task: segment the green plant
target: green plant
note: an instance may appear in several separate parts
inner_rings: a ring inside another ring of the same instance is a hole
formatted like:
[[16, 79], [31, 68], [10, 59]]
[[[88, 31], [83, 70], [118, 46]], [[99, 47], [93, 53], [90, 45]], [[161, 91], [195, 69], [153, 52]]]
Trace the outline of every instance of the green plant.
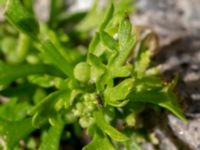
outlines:
[[[151, 52], [146, 48], [145, 43], [146, 37], [138, 42], [132, 31], [132, 26], [123, 10], [115, 10], [114, 4], [110, 3], [106, 9], [105, 13], [101, 22], [90, 26], [98, 28], [94, 35], [85, 54], [76, 47], [68, 47], [67, 44], [73, 44], [73, 40], [62, 31], [52, 30], [60, 24], [54, 22], [55, 16], [53, 17], [48, 26], [44, 24], [39, 24], [28, 7], [26, 7], [31, 5], [22, 5], [20, 0], [8, 0], [5, 13], [6, 18], [19, 32], [12, 28], [10, 30], [2, 29], [2, 33], [9, 31], [11, 36], [4, 36], [0, 38], [1, 42], [1, 51], [3, 55], [3, 59], [0, 63], [0, 78], [1, 94], [8, 97], [9, 101], [0, 106], [0, 144], [4, 150], [17, 149], [20, 140], [26, 138], [31, 144], [31, 133], [35, 130], [40, 129], [40, 133], [41, 143], [39, 147], [40, 150], [55, 150], [59, 149], [59, 142], [65, 127], [71, 124], [78, 129], [82, 128], [86, 129], [88, 135], [92, 137], [92, 141], [82, 149], [87, 150], [106, 150], [119, 149], [120, 145], [128, 149], [141, 149], [135, 138], [136, 131], [134, 129], [136, 119], [135, 115], [143, 110], [146, 103], [151, 103], [166, 108], [180, 118], [185, 119], [180, 110], [178, 105], [176, 96], [173, 92], [176, 80], [166, 85], [163, 83], [157, 74], [157, 68], [149, 68]], [[131, 133], [124, 129], [117, 130], [117, 125], [116, 120], [120, 118], [128, 128], [132, 128]], [[79, 32], [91, 29], [85, 27], [86, 23], [81, 22], [76, 28]], [[127, 60], [137, 46], [138, 50], [131, 62]], [[8, 24], [4, 26], [11, 28]], [[87, 18], [84, 22], [88, 22]]]

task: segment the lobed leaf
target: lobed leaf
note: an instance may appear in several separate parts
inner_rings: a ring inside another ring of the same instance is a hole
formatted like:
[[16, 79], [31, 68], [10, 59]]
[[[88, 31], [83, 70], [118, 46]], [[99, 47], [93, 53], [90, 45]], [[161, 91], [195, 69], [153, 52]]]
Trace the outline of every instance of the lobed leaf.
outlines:
[[46, 75], [32, 75], [28, 77], [28, 80], [29, 82], [37, 85], [44, 88], [54, 87], [58, 84], [61, 79], [62, 81], [62, 78], [57, 77], [48, 75], [44, 74]]
[[115, 150], [115, 149], [112, 145], [108, 139], [105, 135], [100, 135], [97, 133], [96, 133], [93, 138], [93, 139], [88, 145], [83, 148], [83, 150]]
[[97, 32], [96, 32], [89, 45], [89, 52], [92, 53], [94, 52], [100, 41], [100, 34]]
[[4, 64], [3, 62], [0, 62], [0, 86], [4, 86], [7, 85], [13, 81], [14, 81], [19, 78], [25, 77], [29, 75], [36, 74], [48, 74], [62, 76], [64, 75], [59, 71], [53, 67], [52, 67], [48, 65], [41, 64], [33, 65], [29, 64], [13, 65]]
[[146, 50], [142, 52], [141, 52], [136, 61], [135, 62], [134, 67], [134, 71], [137, 75], [138, 78], [142, 78], [144, 75], [146, 70], [149, 65], [150, 61], [150, 57], [151, 53], [150, 50]]
[[165, 89], [157, 88], [150, 88], [152, 89], [140, 90], [131, 92], [128, 97], [131, 101], [140, 102], [152, 103], [158, 105], [167, 109], [183, 120], [186, 120], [181, 111], [177, 102], [176, 96], [174, 95], [172, 91], [166, 91]]
[[122, 77], [127, 77], [131, 75], [133, 68], [131, 64], [128, 64], [128, 65], [120, 67], [113, 67], [112, 70], [112, 76], [113, 78]]
[[42, 140], [39, 150], [59, 150], [59, 145], [61, 136], [64, 126], [65, 123], [64, 122], [61, 118], [56, 118], [56, 123], [53, 127], [52, 125], [47, 132], [45, 132], [42, 138]]
[[98, 82], [101, 77], [104, 73], [106, 69], [105, 65], [101, 62], [100, 58], [99, 58], [96, 56], [92, 54], [89, 54], [88, 57], [88, 62], [91, 66], [91, 76], [90, 74], [91, 78], [90, 76], [92, 82], [96, 82], [98, 85]]
[[126, 99], [127, 95], [131, 92], [133, 86], [133, 82], [132, 79], [128, 78], [130, 79], [126, 79], [114, 87], [110, 87], [112, 88], [108, 87], [106, 88], [104, 94], [105, 102], [109, 104], [113, 102]]
[[148, 66], [149, 66], [150, 62], [150, 59], [152, 52], [147, 48], [146, 43], [148, 39], [148, 38], [152, 33], [153, 32], [148, 32], [144, 34], [141, 38], [140, 40], [139, 38], [139, 43], [137, 43], [135, 50], [135, 54], [134, 58], [135, 56], [134, 67], [134, 71], [137, 77], [137, 78], [141, 78], [144, 77], [145, 74]]
[[132, 33], [132, 27], [131, 23], [127, 20], [126, 19], [124, 20], [120, 23], [118, 31], [119, 47], [119, 53], [114, 63], [115, 66], [119, 66], [124, 65], [124, 64], [126, 61], [131, 52], [132, 51], [135, 44], [135, 38]]
[[120, 141], [125, 141], [129, 139], [125, 136], [125, 135], [121, 133], [110, 125], [108, 124], [110, 123], [107, 123], [104, 117], [103, 112], [99, 111], [95, 113], [95, 118], [97, 126], [104, 132], [110, 136], [113, 140]]
[[[56, 91], [47, 96], [46, 98], [37, 105], [35, 106], [31, 112], [34, 116], [32, 121], [34, 126], [39, 127], [45, 123], [48, 122], [46, 121], [57, 114], [55, 113], [59, 111], [64, 107], [69, 107], [70, 103], [70, 97], [71, 93], [70, 90], [66, 89], [64, 90]], [[46, 107], [47, 106], [49, 107]]]
[[102, 31], [105, 29], [113, 16], [114, 11], [114, 7], [112, 3], [110, 2], [109, 6], [106, 11], [106, 13], [102, 22], [100, 25], [99, 30]]
[[6, 104], [0, 106], [0, 118], [4, 120], [11, 121], [18, 121], [23, 119], [27, 116], [29, 111], [32, 107], [28, 102], [17, 102], [19, 101], [15, 98], [10, 99], [7, 103], [4, 103]]
[[1, 138], [0, 149], [1, 147], [5, 150], [9, 150], [14, 149], [14, 148], [19, 142], [21, 140], [30, 134], [34, 129], [31, 122], [31, 118], [27, 118], [19, 121], [7, 121], [0, 119], [0, 140]]
[[130, 22], [126, 19], [122, 20], [122, 21], [119, 26], [118, 33], [119, 47], [121, 51], [124, 50], [124, 49], [129, 41], [132, 35], [132, 26]]
[[39, 27], [38, 23], [35, 19], [33, 15], [23, 7], [20, 0], [8, 0], [6, 8], [5, 15], [8, 21], [12, 24], [18, 29], [26, 34], [32, 38], [32, 39], [37, 40], [38, 37], [37, 36], [39, 32]]
[[89, 51], [87, 56], [92, 53], [93, 54], [97, 56], [101, 56], [106, 50], [104, 46], [103, 46], [101, 41], [100, 38], [100, 33], [98, 32], [96, 32], [93, 38], [92, 39], [92, 40], [89, 45]]
[[103, 31], [101, 32], [100, 33], [100, 37], [103, 44], [103, 45], [111, 51], [117, 51], [118, 49], [118, 42], [112, 38], [109, 34]]
[[66, 60], [58, 51], [54, 45], [53, 45], [51, 41], [47, 40], [44, 40], [42, 44], [41, 51], [47, 60], [62, 71], [69, 77], [73, 78], [73, 66], [67, 61]]

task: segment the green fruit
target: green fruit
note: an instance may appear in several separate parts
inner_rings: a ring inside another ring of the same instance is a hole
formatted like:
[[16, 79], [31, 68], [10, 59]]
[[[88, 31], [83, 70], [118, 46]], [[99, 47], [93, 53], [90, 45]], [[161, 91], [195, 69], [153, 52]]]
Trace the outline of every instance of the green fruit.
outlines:
[[79, 102], [77, 103], [76, 104], [76, 109], [80, 111], [81, 113], [83, 111], [84, 107], [83, 103]]
[[82, 63], [77, 64], [74, 69], [74, 75], [77, 80], [81, 82], [88, 82], [90, 79], [90, 65], [85, 62], [80, 62]]
[[94, 93], [90, 94], [92, 93], [88, 94], [89, 93], [85, 94], [84, 95], [83, 97], [85, 102], [93, 102], [91, 103], [96, 104], [95, 101], [96, 103], [96, 94]]
[[94, 119], [93, 118], [88, 116], [85, 116], [79, 119], [79, 124], [80, 124], [82, 128], [86, 128], [90, 126], [94, 121]]
[[68, 124], [75, 122], [75, 121], [77, 117], [75, 116], [73, 112], [67, 112], [65, 115], [65, 119]]

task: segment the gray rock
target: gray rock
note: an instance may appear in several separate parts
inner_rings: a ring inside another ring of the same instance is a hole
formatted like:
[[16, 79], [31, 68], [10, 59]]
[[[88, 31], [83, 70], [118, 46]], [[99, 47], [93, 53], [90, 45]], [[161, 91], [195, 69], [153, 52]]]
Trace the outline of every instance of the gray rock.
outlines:
[[170, 44], [172, 42], [178, 39], [195, 33], [200, 30], [200, 9], [198, 9], [200, 6], [200, 0], [146, 0], [137, 0], [136, 7], [138, 9], [138, 13], [137, 14], [132, 16], [132, 20], [134, 24], [142, 26], [147, 26], [151, 28], [158, 34], [161, 40], [161, 46]]
[[50, 0], [37, 0], [35, 1], [34, 2], [34, 11], [35, 13], [37, 18], [42, 21], [46, 21], [45, 22], [49, 20], [50, 14]]
[[93, 3], [93, 0], [68, 0], [67, 2], [70, 7], [69, 6], [69, 11], [72, 12], [82, 11], [86, 11], [86, 10], [90, 9]]
[[178, 73], [180, 77], [180, 81], [177, 86], [177, 89], [179, 96], [182, 100], [183, 106], [183, 111], [190, 121], [184, 122], [175, 117], [171, 115], [168, 116], [168, 120], [163, 120], [161, 121], [166, 122], [166, 126], [163, 128], [159, 128], [155, 130], [155, 132], [159, 138], [160, 142], [159, 149], [164, 150], [200, 150], [200, 33], [200, 0], [137, 0], [136, 7], [138, 8], [138, 12], [131, 17], [134, 24], [137, 25], [150, 28], [158, 34], [160, 41], [161, 50], [155, 55], [154, 59], [154, 63], [161, 66], [161, 72], [165, 78], [171, 80], [174, 74]]
[[169, 115], [170, 126], [174, 132], [177, 137], [181, 140], [188, 144], [191, 148], [191, 149], [198, 150], [200, 149], [200, 118], [196, 119], [197, 120], [192, 120], [188, 123], [182, 121], [171, 115]]

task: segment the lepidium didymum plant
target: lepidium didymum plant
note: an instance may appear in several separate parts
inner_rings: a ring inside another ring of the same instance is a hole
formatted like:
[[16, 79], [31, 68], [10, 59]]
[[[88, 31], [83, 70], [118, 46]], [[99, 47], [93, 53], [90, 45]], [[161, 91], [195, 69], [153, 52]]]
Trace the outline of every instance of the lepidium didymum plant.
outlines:
[[[0, 84], [2, 93], [8, 92], [15, 82], [16, 89], [21, 93], [29, 91], [34, 91], [31, 97], [26, 98], [26, 101], [22, 101], [17, 98], [10, 98], [9, 102], [2, 104], [0, 110], [0, 145], [5, 150], [10, 150], [19, 148], [19, 141], [30, 138], [34, 131], [40, 131], [40, 141], [38, 146], [40, 150], [58, 150], [63, 132], [66, 132], [67, 126], [73, 125], [83, 129], [92, 140], [82, 150], [113, 150], [123, 148], [128, 150], [141, 149], [137, 142], [133, 137], [136, 133], [134, 128], [136, 120], [135, 113], [143, 111], [145, 103], [151, 103], [167, 109], [180, 118], [185, 119], [181, 112], [177, 102], [177, 98], [173, 91], [176, 81], [166, 84], [159, 78], [157, 68], [149, 68], [151, 52], [145, 45], [145, 37], [138, 41], [132, 31], [132, 26], [128, 18], [124, 12], [116, 11], [114, 5], [111, 3], [107, 6], [103, 18], [98, 26], [88, 47], [86, 56], [77, 50], [70, 50], [62, 45], [59, 37], [56, 32], [43, 24], [39, 24], [31, 12], [26, 9], [20, 0], [8, 0], [6, 6], [5, 15], [8, 22], [18, 30], [19, 39], [18, 42], [18, 48], [24, 50], [23, 56], [20, 55], [15, 64], [4, 61], [0, 61]], [[37, 57], [27, 60], [26, 58], [33, 58], [33, 53], [28, 52], [31, 47], [36, 50]], [[42, 91], [51, 87], [46, 96]], [[61, 36], [65, 37], [64, 31]], [[119, 120], [122, 122], [120, 125]]]

